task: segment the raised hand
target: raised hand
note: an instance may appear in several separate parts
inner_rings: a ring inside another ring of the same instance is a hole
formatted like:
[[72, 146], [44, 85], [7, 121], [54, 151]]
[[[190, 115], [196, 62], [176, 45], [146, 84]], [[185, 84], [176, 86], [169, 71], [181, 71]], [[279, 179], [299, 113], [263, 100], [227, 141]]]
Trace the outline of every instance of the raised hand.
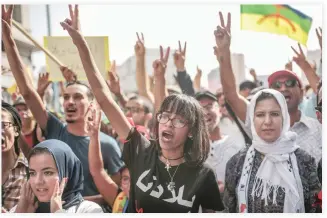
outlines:
[[162, 46], [160, 46], [160, 59], [155, 60], [153, 63], [154, 73], [154, 77], [164, 77], [168, 61], [170, 51], [170, 47], [167, 48], [165, 55], [164, 54]]
[[220, 20], [220, 25], [218, 25], [216, 30], [214, 31], [215, 41], [216, 41], [216, 45], [214, 48], [214, 53], [217, 57], [218, 60], [219, 56], [220, 51], [229, 50], [231, 41], [231, 15], [229, 12], [227, 18], [227, 23], [225, 26], [225, 22], [223, 17], [222, 12], [219, 12]]
[[74, 10], [72, 9], [72, 5], [69, 5], [70, 18], [71, 19], [67, 18], [62, 22], [60, 22], [60, 23], [64, 30], [67, 30], [68, 34], [72, 37], [73, 41], [75, 44], [79, 42], [81, 40], [83, 40], [80, 31], [79, 12], [78, 4], [77, 6], [76, 4]]
[[322, 49], [322, 28], [320, 27], [318, 28], [316, 28], [316, 33], [319, 43], [321, 51]]
[[43, 97], [43, 96], [45, 92], [45, 91], [52, 82], [52, 81], [49, 80], [49, 73], [47, 72], [44, 74], [40, 73], [39, 76], [37, 86], [37, 91], [39, 95]]
[[74, 72], [68, 68], [64, 66], [61, 66], [60, 69], [62, 73], [63, 76], [67, 82], [73, 82], [77, 80], [77, 76], [75, 72]]
[[291, 71], [293, 71], [293, 65], [291, 60], [289, 60], [285, 65], [285, 69]]
[[184, 47], [183, 51], [181, 45], [180, 41], [178, 41], [179, 45], [179, 50], [177, 51], [175, 51], [174, 56], [174, 63], [177, 69], [177, 72], [180, 72], [185, 71], [185, 64], [186, 48], [187, 42], [184, 43]]
[[87, 131], [89, 136], [92, 137], [97, 137], [100, 131], [101, 121], [101, 112], [100, 107], [96, 104], [98, 103], [91, 103], [86, 114]]
[[197, 65], [197, 72], [194, 78], [193, 85], [195, 90], [198, 91], [200, 90], [201, 86], [201, 79], [202, 75], [202, 71]]
[[35, 202], [35, 196], [30, 186], [29, 180], [23, 184], [23, 185], [21, 189], [21, 193], [20, 197], [15, 213], [34, 213], [38, 206], [38, 204], [39, 203]]
[[116, 72], [116, 62], [114, 61], [112, 61], [112, 63], [110, 71], [108, 71], [108, 79], [107, 83], [111, 92], [116, 95], [122, 94], [121, 93], [120, 82], [118, 74]]
[[303, 51], [300, 44], [298, 42], [299, 52], [295, 49], [293, 48], [295, 47], [291, 46], [292, 49], [296, 55], [296, 56], [293, 57], [293, 61], [303, 70], [303, 69], [307, 69], [309, 66], [311, 69], [311, 66], [308, 61], [307, 61]]
[[144, 40], [144, 36], [142, 32], [141, 35], [142, 38], [140, 38], [138, 33], [136, 33], [138, 39], [134, 47], [135, 54], [137, 57], [141, 57], [145, 56], [145, 51]]
[[12, 23], [12, 18], [14, 6], [13, 5], [9, 5], [7, 10], [5, 5], [1, 5], [2, 9], [2, 35], [5, 36], [9, 34], [11, 29]]
[[65, 186], [67, 182], [67, 178], [63, 178], [59, 187], [59, 180], [57, 180], [55, 186], [50, 202], [50, 212], [53, 213], [54, 213], [59, 210], [62, 209], [62, 204], [65, 202], [62, 202], [62, 196]]

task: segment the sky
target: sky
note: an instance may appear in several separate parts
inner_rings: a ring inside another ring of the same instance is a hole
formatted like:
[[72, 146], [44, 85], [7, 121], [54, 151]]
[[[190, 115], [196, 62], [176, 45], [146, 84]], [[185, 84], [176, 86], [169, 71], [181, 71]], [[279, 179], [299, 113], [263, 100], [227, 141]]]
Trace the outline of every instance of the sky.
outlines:
[[[290, 46], [298, 46], [296, 42], [284, 36], [240, 30], [240, 5], [235, 3], [230, 4], [222, 3], [212, 3], [202, 4], [198, 3], [188, 4], [181, 3], [157, 4], [133, 3], [135, 4], [87, 5], [80, 5], [80, 17], [83, 36], [109, 36], [109, 45], [110, 59], [115, 60], [118, 65], [134, 54], [134, 45], [137, 39], [136, 32], [143, 32], [145, 39], [145, 45], [149, 48], [158, 48], [160, 44], [164, 47], [170, 46], [173, 52], [178, 46], [178, 39], [183, 43], [187, 40], [186, 68], [191, 76], [195, 76], [197, 64], [203, 71], [203, 83], [206, 84], [206, 74], [218, 66], [212, 48], [215, 44], [213, 32], [216, 26], [220, 24], [218, 13], [221, 10], [226, 18], [228, 11], [232, 13], [232, 36], [231, 51], [237, 53], [243, 53], [245, 57], [245, 63], [248, 68], [255, 68], [258, 75], [265, 75], [284, 67], [285, 63], [294, 56]], [[307, 45], [310, 50], [320, 49], [315, 32], [316, 27], [322, 26], [322, 5], [318, 3], [303, 3], [290, 5], [314, 19], [312, 24]], [[40, 41], [46, 33], [45, 5], [32, 5], [30, 10], [31, 15], [30, 19], [33, 36]], [[62, 29], [59, 23], [69, 16], [68, 6], [64, 4], [52, 4], [51, 9], [51, 30], [53, 36], [67, 36], [66, 32]], [[32, 57], [37, 67], [45, 65], [45, 55], [41, 52]], [[293, 67], [296, 72], [300, 72], [299, 68]]]

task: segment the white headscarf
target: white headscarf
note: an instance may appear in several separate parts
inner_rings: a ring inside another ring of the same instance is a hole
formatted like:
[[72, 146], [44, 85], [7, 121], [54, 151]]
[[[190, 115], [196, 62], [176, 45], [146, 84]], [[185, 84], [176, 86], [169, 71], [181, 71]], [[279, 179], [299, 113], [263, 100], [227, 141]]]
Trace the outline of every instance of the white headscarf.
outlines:
[[[252, 145], [249, 149], [248, 154], [254, 149], [265, 155], [256, 175], [255, 181], [251, 195], [259, 197], [267, 204], [270, 193], [273, 193], [273, 204], [276, 204], [277, 191], [280, 186], [285, 191], [284, 212], [294, 213], [297, 212], [304, 212], [304, 203], [302, 182], [299, 175], [297, 163], [294, 151], [299, 148], [296, 143], [297, 134], [293, 132], [289, 131], [290, 127], [290, 118], [285, 98], [280, 92], [270, 89], [264, 89], [254, 95], [247, 110], [248, 116], [247, 124], [250, 124], [253, 138]], [[275, 142], [269, 143], [260, 138], [255, 130], [254, 121], [254, 115], [257, 99], [263, 92], [272, 94], [277, 101], [281, 109], [283, 120], [283, 125], [280, 137]], [[244, 193], [247, 193], [249, 179], [244, 179], [247, 175], [243, 172], [250, 167], [252, 171], [253, 158], [246, 158], [243, 169], [241, 181], [247, 181]], [[243, 196], [239, 196], [240, 199], [248, 200]], [[246, 204], [243, 201], [238, 203]], [[243, 193], [244, 192], [240, 192], [239, 195]], [[251, 176], [251, 170], [249, 174]]]

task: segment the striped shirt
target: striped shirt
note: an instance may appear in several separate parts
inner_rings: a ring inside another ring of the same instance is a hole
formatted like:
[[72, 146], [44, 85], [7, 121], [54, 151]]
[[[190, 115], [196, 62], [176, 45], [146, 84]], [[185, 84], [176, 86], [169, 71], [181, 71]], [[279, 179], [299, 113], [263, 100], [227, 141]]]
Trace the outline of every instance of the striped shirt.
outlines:
[[13, 168], [10, 170], [8, 178], [2, 186], [2, 207], [8, 211], [18, 204], [18, 203], [20, 196], [21, 188], [25, 183], [27, 180], [27, 171], [28, 165], [27, 160], [21, 151], [16, 162]]

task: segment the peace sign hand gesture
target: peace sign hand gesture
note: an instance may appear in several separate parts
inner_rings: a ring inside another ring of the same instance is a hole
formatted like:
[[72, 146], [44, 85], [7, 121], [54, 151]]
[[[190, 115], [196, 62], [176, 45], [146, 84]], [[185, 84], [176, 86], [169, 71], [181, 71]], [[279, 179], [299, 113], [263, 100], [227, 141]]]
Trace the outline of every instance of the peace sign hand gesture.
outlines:
[[215, 39], [216, 43], [216, 45], [214, 48], [214, 53], [217, 57], [218, 60], [219, 58], [219, 53], [223, 51], [229, 50], [231, 42], [231, 15], [232, 14], [228, 13], [227, 20], [227, 25], [225, 25], [225, 22], [223, 17], [222, 12], [219, 12], [220, 20], [220, 25], [218, 25], [216, 30], [214, 32]]
[[164, 77], [168, 61], [170, 51], [170, 47], [167, 48], [165, 55], [164, 55], [162, 46], [160, 46], [160, 59], [155, 60], [153, 63], [154, 73], [154, 77], [159, 78], [157, 77], [161, 78]]
[[113, 60], [110, 71], [108, 71], [108, 78], [107, 83], [111, 92], [117, 96], [118, 95], [121, 93], [120, 84], [120, 82], [118, 74], [116, 72], [116, 62], [114, 61]]
[[293, 60], [302, 70], [305, 69], [311, 68], [311, 66], [309, 62], [307, 61], [303, 51], [300, 44], [298, 42], [299, 52], [297, 52], [297, 51], [292, 45], [291, 47], [294, 52], [297, 55], [293, 57]]
[[65, 186], [67, 182], [67, 178], [63, 178], [59, 187], [59, 180], [57, 180], [55, 186], [50, 202], [50, 209], [51, 213], [53, 213], [57, 212], [57, 211], [62, 209], [62, 206], [64, 202], [62, 202], [62, 196]]
[[9, 5], [8, 9], [6, 9], [5, 5], [1, 5], [2, 9], [2, 35], [4, 39], [6, 37], [4, 36], [9, 36], [11, 34], [12, 18], [14, 6], [13, 5]]
[[87, 131], [89, 136], [92, 137], [98, 137], [99, 131], [100, 133], [101, 119], [101, 111], [99, 105], [95, 102], [96, 103], [91, 103], [86, 114]]
[[185, 64], [186, 48], [187, 42], [184, 43], [184, 49], [182, 50], [180, 41], [178, 41], [179, 45], [179, 50], [177, 51], [175, 51], [174, 56], [174, 63], [177, 69], [177, 72], [181, 72], [185, 71]]
[[72, 5], [69, 5], [70, 18], [71, 19], [67, 18], [62, 22], [60, 22], [60, 23], [64, 30], [66, 30], [73, 40], [74, 44], [78, 43], [81, 39], [82, 41], [82, 36], [80, 30], [79, 14], [79, 10], [78, 5], [75, 5], [74, 11], [72, 8]]
[[144, 37], [143, 33], [141, 33], [141, 37], [143, 38], [140, 38], [138, 33], [136, 33], [138, 39], [134, 47], [135, 53], [137, 57], [144, 57], [145, 55]]

